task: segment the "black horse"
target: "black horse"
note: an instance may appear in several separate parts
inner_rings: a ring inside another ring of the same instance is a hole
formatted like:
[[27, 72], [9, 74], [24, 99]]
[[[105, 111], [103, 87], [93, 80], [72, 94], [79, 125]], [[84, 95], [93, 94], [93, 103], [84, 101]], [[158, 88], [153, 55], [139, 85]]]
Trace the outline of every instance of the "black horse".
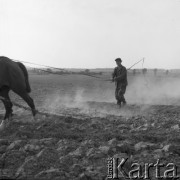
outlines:
[[17, 94], [28, 104], [32, 111], [33, 116], [35, 117], [37, 111], [36, 110], [33, 99], [27, 94], [31, 92], [31, 89], [29, 83], [28, 73], [26, 68], [23, 64], [19, 62], [15, 62], [12, 60], [6, 57], [2, 56], [0, 56], [0, 98], [2, 101], [5, 107], [6, 112], [3, 120], [0, 127], [3, 127], [6, 120], [11, 118], [13, 110], [12, 109], [13, 104], [12, 103], [9, 97], [9, 91], [11, 90]]

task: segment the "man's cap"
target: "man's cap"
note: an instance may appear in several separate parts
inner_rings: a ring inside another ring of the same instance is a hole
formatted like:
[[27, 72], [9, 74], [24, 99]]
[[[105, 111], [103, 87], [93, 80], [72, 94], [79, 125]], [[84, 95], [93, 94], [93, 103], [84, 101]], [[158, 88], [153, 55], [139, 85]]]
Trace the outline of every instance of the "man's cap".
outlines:
[[116, 58], [115, 61], [119, 61], [122, 62], [121, 58]]

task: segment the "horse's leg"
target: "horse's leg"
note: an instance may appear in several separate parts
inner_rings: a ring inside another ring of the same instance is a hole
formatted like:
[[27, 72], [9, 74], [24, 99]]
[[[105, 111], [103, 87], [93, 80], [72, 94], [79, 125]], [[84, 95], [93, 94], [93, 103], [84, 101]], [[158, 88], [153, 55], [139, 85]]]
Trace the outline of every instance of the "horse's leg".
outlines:
[[[12, 103], [9, 96], [9, 93], [7, 93], [7, 98], [9, 102], [9, 111], [10, 111], [10, 115], [11, 117], [13, 116], [13, 109], [12, 109], [13, 105]], [[9, 92], [9, 91], [8, 91]]]
[[3, 120], [6, 120], [8, 117], [8, 109], [7, 102], [4, 100], [2, 100], [3, 104], [4, 104], [5, 110], [6, 111], [4, 116]]
[[[6, 104], [4, 100], [2, 100], [3, 104], [4, 104], [5, 110], [6, 111], [3, 119], [1, 122], [0, 127], [0, 131], [4, 130], [4, 129], [6, 125], [7, 109], [7, 108]], [[2, 95], [1, 96], [4, 98]]]
[[23, 100], [28, 104], [32, 111], [33, 116], [35, 117], [35, 116], [37, 112], [36, 108], [35, 107], [33, 99], [30, 97], [28, 93], [24, 92], [25, 93], [16, 93], [21, 97], [22, 97]]
[[10, 89], [7, 87], [4, 89], [4, 96], [6, 100], [5, 101], [7, 108], [7, 117], [8, 119], [12, 117], [13, 113], [12, 106], [13, 108], [13, 105], [10, 99], [9, 94]]
[[0, 128], [1, 130], [4, 129], [4, 128], [6, 125], [7, 118], [9, 120], [11, 118], [12, 114], [12, 105], [13, 107], [11, 100], [10, 102], [9, 94], [8, 94], [10, 89], [7, 87], [3, 87], [0, 92], [0, 95], [5, 99], [2, 99], [2, 101], [4, 105], [6, 112], [4, 118], [1, 123]]
[[12, 109], [13, 104], [12, 103], [9, 97], [9, 93], [10, 89], [7, 87], [3, 87], [0, 92], [0, 95], [5, 99], [3, 100], [2, 100], [4, 104], [6, 111], [5, 115], [4, 120], [8, 118], [9, 119], [12, 115], [13, 110]]

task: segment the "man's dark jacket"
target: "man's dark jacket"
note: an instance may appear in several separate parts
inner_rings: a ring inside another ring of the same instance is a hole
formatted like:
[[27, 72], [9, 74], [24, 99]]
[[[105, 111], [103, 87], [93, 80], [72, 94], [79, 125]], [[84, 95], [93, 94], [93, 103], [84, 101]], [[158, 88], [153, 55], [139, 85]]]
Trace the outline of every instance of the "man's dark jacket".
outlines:
[[121, 65], [122, 66], [118, 66], [114, 68], [114, 71], [112, 75], [113, 81], [115, 77], [117, 81], [116, 82], [116, 87], [118, 87], [120, 85], [128, 85], [127, 78], [127, 71], [125, 67]]

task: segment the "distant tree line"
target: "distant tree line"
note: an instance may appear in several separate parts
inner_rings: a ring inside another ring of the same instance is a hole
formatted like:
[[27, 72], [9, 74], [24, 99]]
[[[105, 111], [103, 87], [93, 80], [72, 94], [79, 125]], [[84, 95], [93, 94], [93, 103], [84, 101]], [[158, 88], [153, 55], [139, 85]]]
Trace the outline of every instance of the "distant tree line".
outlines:
[[154, 70], [149, 70], [147, 68], [144, 68], [140, 70], [139, 68], [139, 70], [135, 69], [132, 70], [133, 75], [136, 75], [142, 73], [144, 75], [148, 74], [148, 70], [150, 72], [153, 72], [154, 76], [157, 76], [158, 72], [159, 74], [163, 74], [168, 75], [169, 74], [169, 70], [164, 70], [166, 71], [159, 70], [156, 68], [152, 69]]

